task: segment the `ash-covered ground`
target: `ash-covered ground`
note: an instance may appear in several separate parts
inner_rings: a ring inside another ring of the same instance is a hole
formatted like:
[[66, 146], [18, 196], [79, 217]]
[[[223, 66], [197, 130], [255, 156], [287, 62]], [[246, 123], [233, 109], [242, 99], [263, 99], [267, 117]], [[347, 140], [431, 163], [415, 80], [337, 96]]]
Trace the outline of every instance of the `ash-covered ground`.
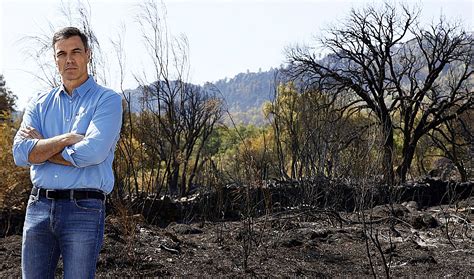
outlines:
[[[244, 218], [238, 221], [202, 222], [187, 224], [172, 223], [163, 228], [146, 224], [140, 215], [129, 217], [107, 217], [105, 238], [97, 269], [97, 278], [138, 277], [290, 277], [373, 277], [374, 273], [379, 277], [434, 277], [473, 278], [474, 274], [473, 197], [450, 205], [420, 208], [413, 202], [392, 205], [382, 205], [366, 211], [354, 213], [345, 213], [306, 208], [295, 209], [277, 213], [270, 213], [257, 218]], [[21, 278], [21, 235], [15, 234], [0, 239], [0, 278]], [[56, 274], [61, 275], [61, 266]]]

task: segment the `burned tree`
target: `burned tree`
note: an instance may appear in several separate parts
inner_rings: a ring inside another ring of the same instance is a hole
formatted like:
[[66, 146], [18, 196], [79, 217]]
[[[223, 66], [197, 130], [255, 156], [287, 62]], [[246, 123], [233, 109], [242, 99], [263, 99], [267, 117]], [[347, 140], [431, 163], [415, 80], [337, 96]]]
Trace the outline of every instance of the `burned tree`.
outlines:
[[221, 117], [221, 101], [214, 93], [190, 84], [186, 81], [189, 68], [187, 39], [183, 36], [178, 38], [172, 37], [168, 32], [166, 24], [165, 7], [158, 4], [154, 1], [148, 1], [140, 6], [141, 12], [138, 17], [139, 24], [142, 28], [145, 47], [153, 65], [153, 82], [140, 81], [143, 94], [140, 130], [138, 137], [148, 150], [149, 161], [156, 162], [151, 166], [152, 172], [156, 174], [155, 183], [159, 185], [156, 189], [166, 186], [172, 194], [186, 195], [189, 186], [193, 183], [197, 172], [203, 165], [202, 150], [216, 123]]
[[[100, 80], [103, 85], [108, 85], [106, 76], [108, 67], [105, 67], [104, 58], [99, 41], [93, 29], [91, 21], [91, 9], [90, 4], [79, 1], [73, 3], [61, 1], [60, 12], [61, 26], [74, 26], [80, 29], [88, 37], [89, 47], [91, 51], [91, 57], [89, 65], [89, 74], [93, 76], [95, 80]], [[44, 85], [45, 89], [50, 89], [58, 87], [61, 83], [61, 79], [53, 59], [53, 52], [51, 44], [51, 35], [55, 32], [58, 27], [54, 25], [50, 22], [47, 30], [41, 33], [23, 37], [22, 40], [25, 44], [24, 51], [26, 55], [36, 66], [34, 70], [27, 72], [36, 78]]]
[[429, 135], [433, 145], [442, 151], [442, 155], [453, 163], [460, 175], [461, 181], [465, 182], [472, 178], [472, 164], [473, 162], [472, 157], [474, 149], [474, 127], [473, 116], [474, 110], [470, 110], [459, 117], [455, 119], [449, 120], [442, 125], [433, 129]]
[[[405, 181], [415, 153], [416, 146], [420, 139], [442, 123], [454, 118], [473, 107], [472, 84], [473, 39], [472, 35], [463, 31], [459, 25], [448, 23], [444, 18], [440, 18], [439, 22], [427, 28], [420, 27], [416, 22], [420, 11], [414, 11], [405, 6], [396, 6], [386, 3], [381, 8], [370, 6], [360, 10], [352, 10], [348, 19], [339, 27], [331, 28], [321, 41], [324, 52], [329, 51], [329, 55], [321, 60], [316, 59], [318, 55], [309, 48], [299, 47], [292, 48], [288, 52], [291, 76], [309, 83], [323, 91], [335, 94], [351, 94], [354, 99], [346, 108], [358, 107], [374, 114], [379, 124], [383, 137], [383, 145], [385, 182], [390, 185], [394, 185], [396, 173], [399, 182]], [[400, 154], [396, 154], [394, 147], [394, 132], [401, 131], [403, 146]], [[399, 164], [394, 161], [396, 155], [401, 157]]]

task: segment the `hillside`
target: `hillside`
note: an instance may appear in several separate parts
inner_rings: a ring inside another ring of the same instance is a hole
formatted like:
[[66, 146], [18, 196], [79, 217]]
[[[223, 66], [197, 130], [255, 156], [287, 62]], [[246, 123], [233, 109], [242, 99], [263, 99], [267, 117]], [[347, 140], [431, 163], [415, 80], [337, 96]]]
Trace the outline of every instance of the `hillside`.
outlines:
[[[274, 93], [277, 70], [272, 68], [268, 71], [240, 73], [234, 77], [229, 79], [227, 78], [219, 80], [213, 83], [206, 83], [203, 87], [203, 89], [216, 92], [224, 101], [225, 109], [230, 112], [234, 121], [238, 124], [252, 124], [259, 125], [263, 124], [265, 120], [261, 111], [263, 103], [271, 99]], [[140, 111], [143, 93], [142, 94], [143, 87], [140, 86], [135, 89], [129, 89], [125, 90], [126, 97], [130, 95], [132, 112], [136, 112]]]
[[[201, 87], [210, 92], [215, 92], [224, 99], [225, 110], [229, 112], [236, 124], [248, 124], [261, 125], [266, 123], [262, 113], [262, 105], [274, 97], [277, 80], [282, 80], [282, 75], [277, 73], [281, 70], [276, 68], [272, 68], [267, 71], [252, 72], [240, 73], [231, 78], [225, 78], [211, 83], [207, 83]], [[417, 45], [416, 41], [413, 39], [393, 47], [392, 51], [395, 62], [404, 59], [399, 57], [403, 52], [414, 52], [414, 56], [423, 56]], [[330, 54], [323, 57], [319, 62], [329, 68], [336, 69], [344, 69], [350, 61], [342, 60], [333, 54]], [[130, 93], [132, 103], [132, 111], [136, 112], [140, 110], [140, 101], [142, 94], [142, 89], [139, 87], [132, 90], [125, 90], [126, 95]], [[425, 80], [427, 73], [427, 69], [421, 69], [416, 75], [421, 80]], [[444, 67], [441, 75], [447, 75], [453, 65], [449, 64]], [[402, 82], [409, 84], [410, 81], [404, 76]], [[230, 123], [228, 117], [225, 122]], [[311, 77], [300, 77], [304, 79]], [[287, 70], [292, 71], [288, 67]]]
[[230, 79], [222, 79], [212, 83], [207, 84], [203, 87], [211, 86], [218, 89], [225, 101], [226, 108], [232, 115], [234, 121], [238, 123], [259, 125], [265, 121], [261, 111], [262, 105], [273, 98], [275, 90], [276, 81], [278, 70], [273, 68], [268, 71], [261, 71], [257, 73], [251, 72], [237, 74], [236, 76]]
[[245, 111], [255, 107], [259, 107], [266, 101], [273, 97], [275, 85], [275, 80], [278, 70], [273, 68], [268, 71], [240, 73], [230, 79], [222, 79], [210, 84], [217, 88], [222, 94], [225, 99], [229, 109], [235, 111]]

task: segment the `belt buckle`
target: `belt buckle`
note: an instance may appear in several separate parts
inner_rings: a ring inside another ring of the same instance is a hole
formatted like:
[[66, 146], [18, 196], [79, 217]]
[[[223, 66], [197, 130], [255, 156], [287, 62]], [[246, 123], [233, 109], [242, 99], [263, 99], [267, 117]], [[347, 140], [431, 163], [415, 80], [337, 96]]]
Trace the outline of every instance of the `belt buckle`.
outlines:
[[49, 193], [53, 193], [56, 191], [52, 190], [46, 190], [46, 195], [44, 196], [48, 199], [53, 200], [54, 198], [49, 196]]

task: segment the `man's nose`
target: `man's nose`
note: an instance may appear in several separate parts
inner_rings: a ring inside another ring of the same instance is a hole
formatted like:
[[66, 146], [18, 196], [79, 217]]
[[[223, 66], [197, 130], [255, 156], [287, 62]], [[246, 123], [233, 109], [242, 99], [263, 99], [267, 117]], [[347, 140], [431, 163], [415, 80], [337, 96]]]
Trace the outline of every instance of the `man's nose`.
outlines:
[[67, 55], [66, 59], [66, 63], [69, 64], [73, 62], [73, 60], [72, 55]]

